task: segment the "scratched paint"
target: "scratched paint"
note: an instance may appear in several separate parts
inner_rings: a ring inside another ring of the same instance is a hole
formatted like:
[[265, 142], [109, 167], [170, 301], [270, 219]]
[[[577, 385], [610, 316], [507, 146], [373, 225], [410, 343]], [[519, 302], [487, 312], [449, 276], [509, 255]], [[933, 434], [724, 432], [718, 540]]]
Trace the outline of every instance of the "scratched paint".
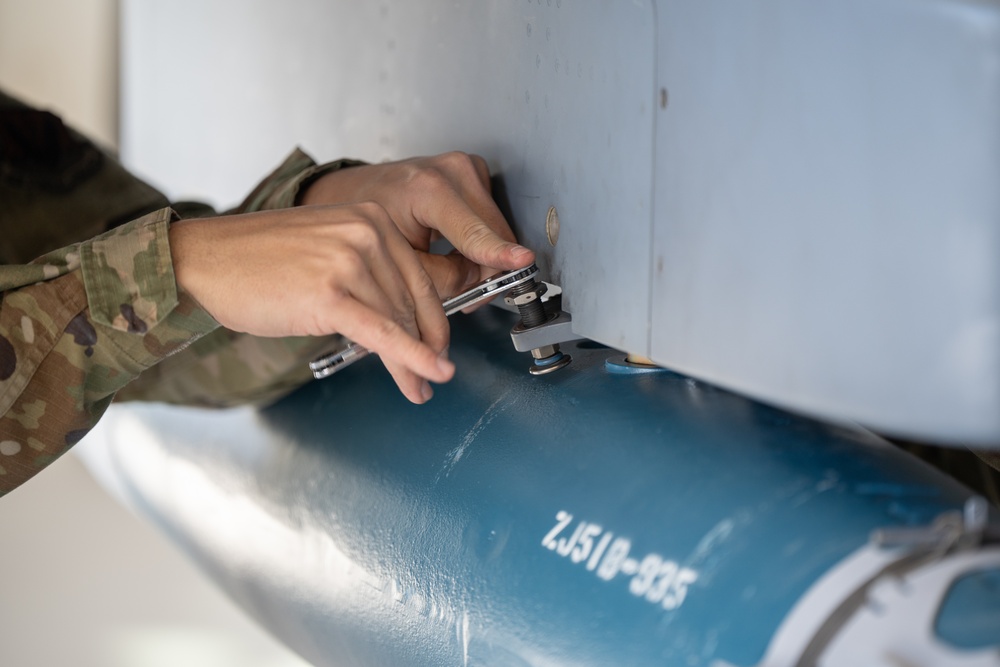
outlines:
[[441, 474], [447, 477], [454, 468], [460, 461], [477, 437], [506, 407], [504, 403], [508, 393], [504, 393], [494, 401], [484, 413], [474, 424], [462, 438], [461, 443], [447, 454]]

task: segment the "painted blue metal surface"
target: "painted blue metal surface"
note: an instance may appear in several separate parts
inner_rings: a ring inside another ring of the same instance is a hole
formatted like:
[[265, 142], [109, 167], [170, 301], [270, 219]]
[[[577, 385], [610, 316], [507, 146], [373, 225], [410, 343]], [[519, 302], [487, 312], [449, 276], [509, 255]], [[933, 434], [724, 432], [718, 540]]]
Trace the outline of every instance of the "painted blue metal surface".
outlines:
[[935, 631], [940, 638], [952, 645], [961, 649], [972, 650], [993, 647], [1000, 649], [1000, 570], [994, 569], [973, 573], [961, 578], [953, 585], [941, 607], [940, 612], [935, 624]]
[[311, 384], [269, 409], [214, 412], [158, 406], [119, 406], [106, 420], [115, 465], [134, 502], [161, 523], [228, 592], [276, 635], [317, 665], [496, 666], [712, 665], [716, 659], [743, 666], [757, 662], [790, 609], [819, 578], [867, 542], [875, 527], [926, 525], [943, 511], [959, 509], [969, 494], [964, 488], [867, 432], [810, 421], [669, 372], [635, 374], [609, 373], [604, 362], [619, 353], [587, 343], [567, 346], [575, 361], [565, 370], [539, 378], [527, 375], [528, 356], [512, 351], [508, 337], [512, 315], [491, 308], [453, 321], [452, 355], [459, 373], [426, 407], [408, 404], [375, 359], [365, 360], [328, 381]]

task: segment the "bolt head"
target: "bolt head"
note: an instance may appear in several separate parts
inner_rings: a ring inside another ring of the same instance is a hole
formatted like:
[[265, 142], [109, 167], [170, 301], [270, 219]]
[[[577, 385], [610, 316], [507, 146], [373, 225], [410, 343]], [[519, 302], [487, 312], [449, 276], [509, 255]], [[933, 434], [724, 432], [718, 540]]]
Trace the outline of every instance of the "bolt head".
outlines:
[[560, 351], [553, 345], [547, 345], [539, 348], [532, 349], [530, 353], [533, 358], [541, 360], [552, 356], [558, 353]]

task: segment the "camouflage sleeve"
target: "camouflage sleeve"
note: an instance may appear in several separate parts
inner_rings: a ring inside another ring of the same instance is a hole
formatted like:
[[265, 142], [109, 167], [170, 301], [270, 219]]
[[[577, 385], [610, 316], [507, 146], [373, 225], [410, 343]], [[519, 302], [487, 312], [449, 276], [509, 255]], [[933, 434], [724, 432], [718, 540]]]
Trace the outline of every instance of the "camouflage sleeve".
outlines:
[[[221, 328], [145, 372], [117, 395], [120, 401], [152, 401], [208, 407], [227, 407], [244, 404], [264, 405], [278, 399], [312, 379], [307, 362], [344, 344], [340, 336], [322, 337], [262, 338]], [[365, 163], [347, 159], [318, 165], [303, 151], [295, 149], [232, 213], [242, 213], [291, 207], [298, 203], [299, 196], [313, 180], [332, 171]]]
[[174, 213], [169, 209], [162, 209], [90, 240], [53, 251], [28, 264], [0, 266], [0, 496], [10, 491], [61, 455], [93, 427], [119, 389], [150, 367], [219, 325], [188, 296], [176, 288], [168, 242], [168, 227]]
[[231, 212], [240, 213], [287, 208], [298, 205], [300, 196], [315, 179], [339, 169], [366, 164], [360, 160], [343, 159], [319, 165], [307, 154], [297, 147], [278, 167], [255, 188], [240, 205]]
[[[122, 168], [118, 162], [47, 112], [34, 109], [0, 92], [0, 497], [28, 479], [82, 438], [115, 397], [217, 406], [273, 400], [308, 380], [305, 361], [334, 344], [330, 339], [260, 339], [223, 330], [188, 296], [176, 288], [166, 232], [173, 215], [164, 196]], [[248, 197], [235, 212], [291, 206], [308, 182], [326, 172], [358, 163], [347, 160], [319, 166], [298, 149]], [[181, 213], [214, 214], [208, 207], [174, 204]]]

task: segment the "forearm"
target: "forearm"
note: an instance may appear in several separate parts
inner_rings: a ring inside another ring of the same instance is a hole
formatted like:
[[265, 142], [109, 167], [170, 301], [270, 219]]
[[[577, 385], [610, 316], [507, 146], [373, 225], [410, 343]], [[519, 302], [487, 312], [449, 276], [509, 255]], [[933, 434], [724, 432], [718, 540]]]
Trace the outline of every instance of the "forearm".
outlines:
[[[207, 407], [227, 407], [245, 404], [263, 405], [274, 401], [313, 379], [306, 362], [343, 344], [338, 337], [298, 337], [266, 338], [220, 328], [145, 372], [117, 394], [118, 401], [151, 401]], [[316, 180], [335, 171], [365, 163], [347, 159], [318, 165], [303, 151], [295, 149], [253, 189], [243, 202], [227, 213], [238, 214], [292, 207], [300, 203], [301, 197]]]

